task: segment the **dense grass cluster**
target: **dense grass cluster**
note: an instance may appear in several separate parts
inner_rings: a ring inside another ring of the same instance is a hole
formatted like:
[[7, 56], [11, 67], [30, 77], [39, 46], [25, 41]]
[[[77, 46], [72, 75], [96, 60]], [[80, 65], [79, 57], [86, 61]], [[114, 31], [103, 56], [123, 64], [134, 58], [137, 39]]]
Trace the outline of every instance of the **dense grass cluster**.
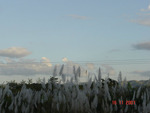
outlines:
[[[100, 68], [98, 75], [93, 82], [91, 78], [90, 78], [87, 83], [82, 84], [78, 83], [78, 77], [82, 76], [80, 72], [80, 67], [76, 71], [74, 68], [74, 76], [67, 82], [63, 73], [63, 66], [59, 73], [62, 77], [62, 81], [60, 82], [53, 77], [47, 81], [46, 83], [44, 79], [39, 85], [39, 83], [25, 84], [9, 83], [5, 85], [0, 87], [0, 113], [150, 113], [150, 88], [144, 86], [131, 88], [133, 87], [125, 80], [122, 82], [121, 73], [119, 74], [118, 81], [113, 80], [109, 78], [103, 79], [102, 80], [101, 75]], [[132, 100], [136, 101], [134, 105], [126, 105], [126, 100]], [[111, 101], [116, 100], [117, 104], [113, 105]], [[123, 101], [123, 104], [119, 104], [119, 101]]]

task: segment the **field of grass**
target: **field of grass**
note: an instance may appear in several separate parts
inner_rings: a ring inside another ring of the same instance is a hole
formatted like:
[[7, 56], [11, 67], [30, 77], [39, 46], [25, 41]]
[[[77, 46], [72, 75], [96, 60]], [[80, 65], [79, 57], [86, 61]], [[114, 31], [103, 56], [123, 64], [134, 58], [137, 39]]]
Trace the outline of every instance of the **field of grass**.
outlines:
[[[87, 83], [82, 84], [78, 83], [78, 77], [83, 76], [80, 73], [80, 69], [77, 69], [77, 71], [74, 71], [74, 77], [70, 81], [66, 81], [62, 69], [59, 75], [63, 77], [63, 82], [60, 83], [55, 77], [50, 78], [47, 83], [44, 80], [39, 83], [17, 83], [11, 82], [7, 84], [0, 86], [0, 113], [150, 113], [150, 87], [143, 86], [137, 87], [132, 87], [126, 80], [122, 81], [121, 72], [118, 77], [118, 81], [113, 80], [109, 78], [102, 79], [100, 70], [99, 68], [98, 77], [95, 77], [95, 80], [89, 79]], [[133, 101], [133, 103], [130, 102]]]

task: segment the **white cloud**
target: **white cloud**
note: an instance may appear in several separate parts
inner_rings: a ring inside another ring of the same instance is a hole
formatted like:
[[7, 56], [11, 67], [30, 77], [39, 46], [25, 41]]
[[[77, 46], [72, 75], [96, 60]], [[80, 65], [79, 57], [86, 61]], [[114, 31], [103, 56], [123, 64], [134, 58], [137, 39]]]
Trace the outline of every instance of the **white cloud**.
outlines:
[[76, 71], [79, 66], [81, 69], [81, 75], [84, 76], [85, 69], [79, 64], [76, 63], [71, 61], [66, 61], [68, 62], [65, 62], [64, 68], [65, 66], [64, 71], [65, 74], [71, 74], [69, 75], [73, 74], [73, 65], [74, 67], [75, 65]]
[[109, 73], [109, 75], [115, 75], [116, 73], [113, 67], [109, 65], [105, 64], [102, 64], [102, 67], [106, 68], [105, 69], [104, 73], [107, 74]]
[[[57, 68], [56, 72], [58, 76], [62, 65], [58, 64], [54, 65], [51, 64], [50, 59], [46, 58], [47, 57], [42, 57], [40, 62], [39, 62], [34, 59], [26, 59], [22, 58], [18, 59], [5, 58], [0, 61], [0, 75], [7, 76], [15, 75], [16, 76], [25, 76], [42, 75], [49, 75], [49, 76], [53, 74], [54, 69], [55, 65]], [[86, 66], [81, 65], [72, 61], [70, 61], [66, 58], [61, 59], [65, 62], [64, 67], [63, 74], [65, 74], [69, 76], [73, 76], [73, 66], [75, 66], [75, 70], [77, 70], [79, 66], [81, 70], [81, 77], [87, 77], [88, 73], [89, 75], [90, 70], [94, 72], [95, 66], [93, 63], [87, 63]], [[110, 75], [113, 75], [114, 73], [113, 68], [111, 66], [103, 65], [103, 68], [104, 66], [106, 72], [104, 73], [110, 73]], [[85, 70], [87, 69], [88, 71]]]
[[[76, 69], [76, 71], [79, 66], [81, 70], [81, 76], [86, 76], [87, 75], [86, 70], [83, 66], [79, 64], [72, 61], [68, 60], [69, 59], [65, 57], [61, 60], [65, 63], [64, 66], [63, 73], [67, 75], [68, 75], [72, 76], [73, 74], [73, 67], [74, 65]], [[58, 74], [61, 68], [61, 65], [57, 65], [57, 74]]]
[[92, 63], [87, 63], [86, 65], [89, 70], [91, 70], [95, 69], [95, 65]]
[[8, 48], [6, 49], [0, 50], [0, 56], [12, 58], [19, 58], [24, 57], [30, 54], [31, 54], [31, 52], [24, 48], [18, 47], [10, 47], [12, 48]]
[[146, 11], [150, 11], [150, 5], [146, 8], [148, 9], [142, 9], [139, 11], [145, 12]]
[[137, 17], [138, 15], [137, 19], [133, 19], [130, 21], [141, 25], [147, 26], [150, 26], [150, 12], [149, 14], [150, 8], [150, 4], [147, 9], [143, 9], [139, 10], [142, 12], [138, 13], [137, 12]]
[[85, 20], [90, 19], [88, 17], [84, 16], [77, 15], [71, 14], [73, 15], [68, 15], [68, 16], [73, 18], [76, 19]]
[[16, 61], [11, 59], [11, 58], [6, 57], [5, 59], [6, 63], [15, 63]]
[[16, 75], [23, 76], [38, 75], [48, 75], [52, 74], [52, 69], [50, 63], [48, 62], [43, 62], [47, 60], [47, 58], [43, 58], [42, 57], [42, 61], [44, 59], [44, 61], [42, 62], [37, 62], [34, 60], [22, 60], [24, 59], [18, 60], [13, 60], [8, 58], [6, 59], [5, 60], [5, 64], [4, 62], [0, 62], [0, 75]]
[[62, 60], [64, 62], [68, 62], [68, 60], [65, 56]]
[[[49, 59], [45, 57], [42, 57], [41, 60], [41, 62], [37, 62], [36, 60], [32, 59], [16, 59], [6, 58], [2, 60], [4, 61], [0, 61], [0, 75], [4, 75], [9, 76], [13, 75], [24, 76], [42, 75], [52, 75], [54, 70], [54, 67], [56, 66], [57, 68], [56, 72], [58, 76], [59, 74], [59, 72], [61, 68], [61, 65], [59, 64], [55, 64], [57, 65], [53, 66], [52, 65]], [[83, 66], [80, 65], [71, 61], [66, 60], [68, 58], [64, 58], [66, 59], [64, 60], [68, 62], [65, 62], [64, 67], [63, 73], [70, 76], [73, 75], [73, 67], [74, 65], [76, 69], [76, 71], [79, 66], [80, 66], [81, 70], [81, 76], [85, 76], [87, 75], [86, 71], [83, 67]]]
[[53, 65], [51, 64], [49, 59], [45, 57], [42, 57], [42, 61], [41, 59], [42, 63], [43, 63], [50, 67]]

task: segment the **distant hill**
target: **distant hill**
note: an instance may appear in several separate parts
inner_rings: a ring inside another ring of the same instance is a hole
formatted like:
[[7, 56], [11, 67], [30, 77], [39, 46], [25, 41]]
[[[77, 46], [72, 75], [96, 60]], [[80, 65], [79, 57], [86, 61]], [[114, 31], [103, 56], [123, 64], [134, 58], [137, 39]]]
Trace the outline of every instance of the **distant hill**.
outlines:
[[137, 87], [141, 85], [144, 86], [150, 86], [150, 80], [139, 80], [141, 81], [133, 80], [129, 80], [131, 81], [127, 81], [133, 86], [131, 87]]

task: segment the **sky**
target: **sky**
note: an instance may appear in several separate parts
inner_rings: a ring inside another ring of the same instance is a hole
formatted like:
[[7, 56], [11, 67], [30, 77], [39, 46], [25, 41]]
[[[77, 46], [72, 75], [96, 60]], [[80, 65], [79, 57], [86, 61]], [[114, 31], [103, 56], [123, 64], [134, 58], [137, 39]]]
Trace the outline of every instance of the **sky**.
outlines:
[[120, 70], [122, 73], [123, 77], [127, 77], [127, 80], [144, 80], [150, 78], [150, 57], [150, 0], [127, 0], [123, 1], [119, 0], [93, 0], [95, 1], [87, 0], [62, 0], [55, 1], [49, 0], [44, 1], [38, 0], [19, 0], [7, 1], [1, 0], [0, 3], [0, 75], [0, 82], [12, 80], [20, 81], [21, 80], [31, 78], [35, 79], [39, 77], [47, 77], [48, 79], [50, 72], [51, 74], [56, 64], [59, 69], [63, 63], [66, 66], [65, 73], [71, 73], [72, 67], [74, 65], [82, 67], [83, 75], [85, 77], [84, 71], [87, 70], [90, 72], [97, 72], [99, 66], [100, 67], [104, 76], [108, 75], [112, 78], [116, 79]]

